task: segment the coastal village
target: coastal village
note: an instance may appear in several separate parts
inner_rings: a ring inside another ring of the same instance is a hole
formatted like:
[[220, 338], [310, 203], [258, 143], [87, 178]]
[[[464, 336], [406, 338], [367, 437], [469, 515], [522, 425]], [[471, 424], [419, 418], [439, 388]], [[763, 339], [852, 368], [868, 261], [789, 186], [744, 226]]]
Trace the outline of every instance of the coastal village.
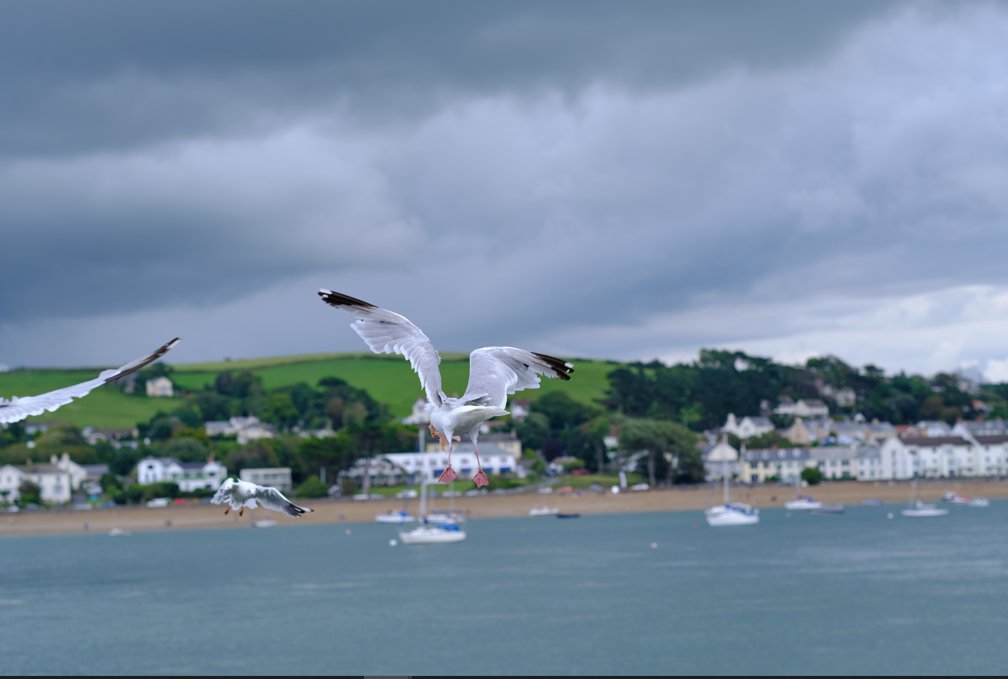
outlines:
[[[760, 414], [729, 415], [721, 427], [704, 433], [701, 449], [707, 481], [720, 481], [726, 468], [732, 482], [749, 485], [773, 483], [800, 485], [802, 470], [816, 468], [824, 480], [881, 482], [917, 479], [1000, 479], [1008, 475], [1008, 422], [1002, 419], [961, 420], [952, 425], [937, 420], [898, 425], [861, 418], [833, 419], [824, 399], [783, 400]], [[107, 465], [79, 465], [65, 453], [45, 463], [8, 464], [0, 467], [0, 505], [16, 509], [22, 487], [27, 481], [38, 487], [40, 498], [45, 505], [90, 508], [87, 501], [101, 495], [101, 478], [110, 472]], [[289, 492], [294, 488], [290, 467], [252, 467], [230, 470], [213, 458], [200, 462], [186, 462], [164, 456], [141, 458], [130, 475], [140, 485], [175, 482], [181, 492], [212, 491], [229, 475]], [[365, 488], [419, 483], [422, 474], [432, 483], [447, 465], [447, 455], [430, 437], [424, 437], [424, 455], [415, 450], [362, 457], [339, 476]], [[522, 479], [531, 472], [523, 462], [522, 445], [514, 432], [486, 431], [481, 437], [480, 456], [489, 478], [510, 475]], [[277, 435], [276, 428], [251, 416], [204, 422], [204, 431], [210, 437], [233, 437], [240, 445]], [[634, 471], [644, 451], [620, 451], [617, 431], [605, 436], [607, 465], [614, 472]], [[140, 445], [136, 430], [103, 430], [85, 428], [83, 435], [93, 445], [105, 440], [115, 447]], [[453, 453], [455, 465], [463, 475], [476, 468], [472, 445], [461, 445]], [[773, 431], [779, 434], [794, 447], [750, 447], [745, 442]], [[172, 395], [169, 379], [147, 381], [148, 394], [153, 397]], [[404, 425], [426, 422], [426, 400], [418, 399]], [[548, 475], [561, 479], [567, 459], [561, 456], [549, 462]], [[28, 434], [44, 431], [51, 423], [36, 420], [25, 427]], [[527, 404], [516, 400], [513, 415], [519, 421], [527, 412]], [[775, 427], [770, 415], [784, 416], [791, 423], [784, 429]], [[301, 435], [325, 437], [333, 432], [319, 429]], [[727, 443], [730, 438], [739, 442], [737, 448]], [[331, 494], [339, 494], [337, 485], [331, 486]], [[851, 398], [841, 392], [839, 399]]]

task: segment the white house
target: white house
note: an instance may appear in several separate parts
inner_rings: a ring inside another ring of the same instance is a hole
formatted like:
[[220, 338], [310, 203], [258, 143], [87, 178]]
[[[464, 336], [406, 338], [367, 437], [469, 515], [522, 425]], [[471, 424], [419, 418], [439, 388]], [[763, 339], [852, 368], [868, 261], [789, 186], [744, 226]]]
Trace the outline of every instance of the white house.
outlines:
[[861, 449], [853, 444], [846, 446], [830, 446], [814, 447], [809, 449], [810, 458], [826, 479], [836, 480], [843, 479], [857, 479], [860, 468], [860, 457]]
[[266, 486], [272, 486], [285, 493], [289, 492], [293, 489], [292, 476], [292, 471], [290, 467], [280, 467], [278, 468], [244, 468], [239, 471], [239, 479], [245, 481]]
[[773, 477], [784, 482], [796, 482], [799, 478], [803, 468], [817, 465], [812, 459], [808, 448], [777, 448], [775, 449], [742, 449], [741, 454], [741, 466], [740, 477], [743, 481], [763, 483]]
[[784, 398], [774, 410], [775, 414], [797, 417], [808, 418], [813, 417], [824, 418], [829, 416], [829, 410], [825, 403], [818, 399], [801, 399], [794, 401], [789, 398]]
[[183, 472], [181, 465], [177, 459], [169, 457], [147, 457], [138, 461], [136, 469], [137, 483], [143, 485], [168, 481], [180, 478]]
[[974, 436], [977, 457], [976, 464], [980, 476], [989, 477], [1003, 477], [1008, 475], [1008, 433], [987, 435], [979, 434]]
[[725, 441], [721, 441], [715, 444], [705, 447], [701, 452], [705, 470], [705, 477], [706, 481], [723, 480], [726, 472], [730, 479], [739, 476], [741, 472], [740, 457], [739, 452]]
[[88, 479], [88, 471], [85, 467], [74, 462], [70, 459], [68, 453], [64, 452], [58, 459], [54, 454], [50, 458], [50, 464], [54, 467], [65, 472], [70, 476], [71, 490], [78, 490], [83, 482]]
[[23, 481], [31, 481], [39, 487], [41, 501], [50, 504], [63, 504], [69, 502], [71, 498], [71, 482], [69, 473], [50, 464], [29, 463], [23, 466], [7, 465], [0, 467], [0, 494], [9, 502], [16, 502], [20, 497], [20, 487]]
[[[982, 475], [983, 452], [982, 448], [959, 436], [906, 436], [889, 439], [881, 446], [881, 461], [885, 478], [898, 480], [918, 477], [927, 478], [973, 477]], [[991, 464], [996, 467], [999, 463], [995, 461]]]
[[140, 460], [137, 464], [137, 482], [142, 485], [163, 482], [176, 482], [182, 492], [187, 492], [199, 489], [208, 489], [215, 490], [227, 476], [226, 468], [220, 463], [211, 459], [206, 462], [190, 462], [184, 463], [170, 457], [148, 457]]
[[236, 435], [237, 442], [242, 445], [254, 440], [273, 438], [276, 434], [276, 430], [272, 425], [262, 422], [255, 416], [240, 417], [236, 416], [224, 421], [208, 421], [204, 423], [205, 430], [208, 436], [221, 436]]
[[[369, 462], [365, 459], [358, 459], [350, 469], [340, 472], [340, 478], [349, 478], [359, 482], [363, 479], [367, 467], [371, 485], [391, 485], [419, 481], [425, 468], [428, 482], [435, 482], [447, 465], [448, 451], [438, 451], [424, 453], [410, 452], [390, 453], [371, 457]], [[485, 443], [481, 440], [479, 445], [482, 467], [488, 476], [514, 472], [520, 476], [526, 471], [518, 466], [518, 457], [513, 452], [494, 443]], [[461, 480], [470, 478], [477, 470], [476, 457], [471, 444], [457, 443], [452, 454], [452, 465]]]
[[883, 475], [881, 451], [880, 446], [863, 446], [858, 451], [856, 466], [856, 478], [861, 481], [869, 481], [886, 480], [890, 478]]
[[745, 416], [740, 420], [736, 420], [734, 413], [729, 413], [725, 424], [722, 428], [723, 432], [733, 434], [739, 438], [744, 439], [764, 434], [775, 430], [773, 423], [768, 418], [761, 416]]
[[145, 384], [146, 393], [148, 397], [173, 397], [173, 385], [170, 379], [164, 376], [160, 376], [155, 378], [147, 380]]

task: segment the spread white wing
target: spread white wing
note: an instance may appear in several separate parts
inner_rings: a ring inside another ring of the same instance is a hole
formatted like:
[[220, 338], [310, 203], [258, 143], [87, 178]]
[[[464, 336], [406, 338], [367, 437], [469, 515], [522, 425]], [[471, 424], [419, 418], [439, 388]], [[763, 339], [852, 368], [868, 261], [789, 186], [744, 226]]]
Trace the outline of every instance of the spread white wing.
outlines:
[[350, 325], [374, 353], [395, 353], [404, 356], [417, 374], [430, 403], [440, 407], [445, 400], [439, 368], [440, 356], [426, 335], [404, 316], [352, 297], [326, 289], [320, 289], [318, 293], [324, 302], [335, 308], [348, 312], [357, 318]]
[[288, 514], [292, 516], [297, 517], [304, 513], [314, 511], [314, 510], [296, 505], [289, 500], [278, 490], [274, 487], [269, 487], [259, 486], [256, 490], [253, 496], [263, 507]]
[[38, 415], [47, 411], [53, 411], [77, 398], [83, 397], [98, 387], [141, 369], [161, 357], [177, 344], [181, 339], [176, 337], [145, 357], [129, 362], [118, 368], [103, 371], [95, 378], [75, 385], [33, 396], [21, 397], [14, 397], [9, 400], [0, 400], [0, 424], [16, 422], [30, 416]]
[[507, 396], [523, 389], [538, 388], [540, 384], [540, 376], [569, 380], [574, 369], [572, 364], [552, 356], [513, 347], [483, 347], [470, 353], [470, 373], [466, 391], [458, 402], [505, 408]]

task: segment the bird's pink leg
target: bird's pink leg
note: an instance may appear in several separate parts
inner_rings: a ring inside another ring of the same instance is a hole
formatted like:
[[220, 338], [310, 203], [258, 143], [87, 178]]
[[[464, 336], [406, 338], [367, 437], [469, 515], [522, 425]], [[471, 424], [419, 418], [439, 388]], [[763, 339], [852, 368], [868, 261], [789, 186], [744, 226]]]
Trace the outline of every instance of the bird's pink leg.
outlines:
[[477, 488], [488, 486], [488, 480], [486, 475], [482, 468], [479, 458], [478, 452], [478, 448], [474, 443], [474, 451], [476, 456], [478, 468], [477, 473], [473, 476], [473, 480]]
[[227, 515], [230, 511], [231, 510], [230, 506], [226, 506], [224, 514]]
[[244, 508], [245, 508], [243, 505], [239, 511], [239, 516], [243, 516]]
[[448, 464], [439, 477], [437, 482], [446, 484], [452, 482], [457, 476], [457, 474], [451, 465], [451, 455], [453, 448], [453, 443], [449, 440], [448, 447]]

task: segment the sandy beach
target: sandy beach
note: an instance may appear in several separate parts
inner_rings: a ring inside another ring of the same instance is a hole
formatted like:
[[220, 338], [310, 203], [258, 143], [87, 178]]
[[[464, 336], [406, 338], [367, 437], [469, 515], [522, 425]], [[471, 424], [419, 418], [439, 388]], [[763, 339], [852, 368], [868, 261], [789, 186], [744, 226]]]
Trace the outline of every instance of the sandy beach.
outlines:
[[[33, 535], [120, 531], [154, 531], [180, 529], [251, 527], [256, 520], [273, 519], [277, 527], [307, 523], [333, 523], [354, 524], [374, 522], [376, 513], [402, 508], [401, 499], [355, 501], [348, 499], [317, 499], [299, 501], [315, 511], [298, 518], [259, 508], [245, 511], [243, 516], [225, 515], [223, 506], [196, 503], [180, 504], [162, 508], [138, 506], [85, 510], [38, 510], [0, 514], [0, 537]], [[431, 508], [460, 510], [470, 518], [526, 516], [533, 507], [549, 505], [560, 511], [585, 514], [630, 512], [699, 511], [721, 501], [721, 490], [711, 485], [697, 487], [664, 489], [620, 493], [542, 494], [531, 492], [519, 494], [490, 494], [472, 497], [430, 499]], [[823, 503], [854, 505], [873, 499], [899, 504], [908, 502], [911, 495], [910, 482], [831, 482], [802, 490]], [[1008, 481], [929, 480], [918, 482], [917, 497], [923, 501], [938, 502], [945, 491], [953, 490], [963, 495], [995, 499], [1008, 497]], [[796, 496], [796, 489], [786, 486], [732, 487], [732, 498], [761, 508], [780, 507]], [[416, 511], [416, 500], [411, 500], [408, 509]]]

